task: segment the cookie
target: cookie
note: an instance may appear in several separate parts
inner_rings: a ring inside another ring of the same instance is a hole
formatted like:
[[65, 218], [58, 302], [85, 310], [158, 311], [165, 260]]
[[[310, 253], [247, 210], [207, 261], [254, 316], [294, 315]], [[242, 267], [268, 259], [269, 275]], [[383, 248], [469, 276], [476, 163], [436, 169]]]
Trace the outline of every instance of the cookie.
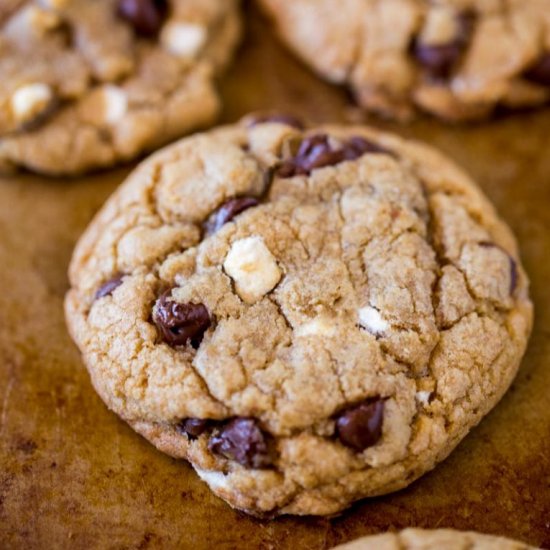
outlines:
[[550, 0], [442, 0], [435, 2], [424, 0], [344, 0], [340, 2], [329, 0], [259, 0], [272, 17], [283, 40], [315, 70], [331, 82], [349, 85], [359, 104], [368, 109], [399, 119], [408, 119], [418, 111], [425, 111], [450, 121], [479, 119], [490, 115], [497, 106], [509, 109], [540, 105], [550, 100]]
[[470, 532], [462, 532], [449, 529], [427, 530], [409, 528], [398, 533], [388, 533], [380, 535], [363, 537], [352, 542], [335, 547], [334, 550], [535, 550], [535, 548], [523, 543], [500, 537]]
[[66, 314], [69, 330], [81, 351], [95, 387], [108, 406], [165, 453], [187, 459], [213, 491], [235, 507], [257, 515], [337, 513], [355, 500], [401, 489], [440, 462], [500, 399], [517, 371], [531, 327], [532, 309], [514, 238], [474, 183], [447, 159], [426, 146], [363, 127], [327, 126], [304, 130], [292, 119], [258, 117], [178, 142], [144, 162], [111, 197], [77, 244], [70, 268], [71, 288], [66, 297]]
[[238, 0], [18, 0], [11, 0], [0, 5], [0, 165], [4, 172], [19, 167], [47, 174], [72, 175], [125, 162], [198, 128], [213, 122], [220, 108], [214, 78], [230, 60], [240, 34]]

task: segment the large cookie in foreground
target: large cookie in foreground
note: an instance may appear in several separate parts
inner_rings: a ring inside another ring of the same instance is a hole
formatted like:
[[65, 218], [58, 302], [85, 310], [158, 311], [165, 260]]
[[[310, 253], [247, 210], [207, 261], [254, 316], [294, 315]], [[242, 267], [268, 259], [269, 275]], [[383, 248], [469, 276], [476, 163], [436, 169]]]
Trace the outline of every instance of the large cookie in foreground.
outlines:
[[404, 487], [440, 462], [500, 399], [517, 371], [531, 329], [532, 313], [526, 276], [520, 264], [514, 238], [475, 184], [447, 159], [426, 146], [363, 127], [326, 126], [303, 131], [293, 118], [258, 118], [183, 140], [146, 160], [111, 197], [79, 241], [70, 268], [71, 289], [66, 298], [67, 324], [82, 353], [96, 388], [108, 406], [163, 451], [189, 460], [214, 492], [238, 508], [254, 514], [333, 514], [361, 497], [383, 494]]
[[523, 543], [505, 538], [473, 532], [462, 532], [449, 529], [426, 530], [418, 529], [406, 529], [398, 533], [388, 533], [379, 535], [363, 537], [352, 542], [335, 547], [333, 550], [536, 550], [535, 548]]
[[362, 107], [398, 118], [409, 118], [416, 110], [426, 111], [448, 120], [471, 120], [488, 116], [496, 107], [515, 108], [540, 105], [550, 100], [550, 0], [441, 0], [436, 2], [424, 0], [259, 0], [276, 23], [278, 32], [288, 45], [319, 73], [331, 81], [349, 85]]
[[0, 8], [0, 169], [5, 170], [21, 167], [48, 174], [75, 174], [127, 161], [200, 127], [212, 123], [218, 113], [219, 101], [214, 82], [215, 77], [230, 60], [240, 33], [238, 0], [11, 0]]

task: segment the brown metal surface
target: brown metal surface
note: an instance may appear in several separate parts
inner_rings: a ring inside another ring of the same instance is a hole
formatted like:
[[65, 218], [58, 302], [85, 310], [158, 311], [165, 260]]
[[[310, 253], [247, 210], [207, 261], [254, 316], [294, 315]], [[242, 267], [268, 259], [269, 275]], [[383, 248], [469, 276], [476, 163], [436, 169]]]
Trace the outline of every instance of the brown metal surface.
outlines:
[[[32, 176], [0, 179], [0, 548], [232, 548], [323, 549], [360, 535], [411, 526], [459, 528], [506, 535], [550, 549], [550, 109], [470, 127], [449, 127], [427, 119], [405, 127], [371, 122], [438, 145], [468, 169], [496, 204], [519, 238], [536, 308], [536, 323], [529, 349], [513, 387], [499, 405], [441, 466], [402, 492], [358, 504], [338, 518], [283, 518], [267, 523], [244, 516], [214, 497], [187, 464], [163, 456], [108, 411], [94, 392], [78, 354], [65, 329], [61, 302], [67, 286], [66, 270], [73, 245], [96, 210], [127, 173], [127, 168], [73, 181], [54, 181]], [[232, 121], [252, 109], [288, 109], [315, 122], [348, 120], [358, 117], [342, 91], [320, 82], [279, 46], [261, 18], [252, 13], [248, 34], [238, 62], [222, 84], [226, 103], [224, 120]]]

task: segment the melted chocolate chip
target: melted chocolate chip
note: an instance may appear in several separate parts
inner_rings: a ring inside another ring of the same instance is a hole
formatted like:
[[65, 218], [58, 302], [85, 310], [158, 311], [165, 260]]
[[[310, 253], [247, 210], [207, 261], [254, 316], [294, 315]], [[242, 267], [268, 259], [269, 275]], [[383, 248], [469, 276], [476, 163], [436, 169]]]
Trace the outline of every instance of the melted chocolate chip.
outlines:
[[118, 15], [131, 24], [137, 33], [146, 36], [153, 36], [158, 33], [168, 13], [168, 4], [167, 0], [119, 0], [118, 5]]
[[318, 134], [307, 137], [303, 140], [300, 145], [297, 153], [294, 157], [282, 163], [277, 172], [279, 176], [284, 178], [299, 175], [308, 175], [315, 169], [323, 167], [335, 165], [347, 160], [354, 160], [367, 153], [384, 153], [389, 154], [389, 152], [382, 147], [361, 137], [353, 137], [341, 145], [338, 146], [331, 143], [328, 136], [324, 134]]
[[272, 114], [256, 115], [251, 118], [249, 126], [253, 127], [259, 124], [267, 123], [269, 122], [285, 124], [286, 125], [300, 130], [304, 130], [304, 125], [301, 120], [294, 116], [289, 114], [279, 113], [274, 113]]
[[207, 224], [207, 228], [210, 233], [213, 233], [219, 230], [222, 226], [230, 221], [239, 214], [246, 210], [259, 204], [258, 198], [250, 197], [242, 197], [229, 200], [225, 203], [216, 211]]
[[193, 418], [187, 418], [179, 422], [176, 426], [176, 430], [181, 433], [187, 435], [191, 439], [195, 439], [205, 432], [209, 426], [211, 422], [207, 419]]
[[526, 79], [532, 82], [543, 86], [550, 87], [550, 52], [543, 55], [528, 69], [524, 75]]
[[361, 451], [377, 443], [382, 434], [382, 430], [384, 411], [384, 402], [381, 398], [374, 400], [368, 400], [358, 405], [343, 412], [336, 420], [336, 432], [338, 437], [343, 444], [357, 451]]
[[268, 451], [268, 447], [265, 435], [258, 426], [256, 420], [249, 418], [236, 418], [228, 423], [217, 432], [211, 436], [208, 445], [209, 449], [214, 453], [219, 454], [244, 466], [254, 468], [263, 468], [269, 466], [272, 462], [271, 458]]
[[438, 79], [447, 79], [461, 58], [464, 51], [469, 44], [473, 28], [474, 20], [474, 14], [467, 12], [461, 14], [457, 17], [458, 29], [457, 36], [450, 42], [446, 44], [430, 45], [424, 44], [418, 39], [414, 45], [414, 54], [416, 58], [426, 70], [431, 77]]
[[207, 308], [202, 304], [195, 304], [191, 303], [183, 304], [169, 298], [172, 290], [168, 290], [159, 297], [154, 311], [153, 320], [160, 331], [163, 338], [170, 346], [185, 346], [189, 341], [194, 348], [198, 348], [205, 332], [211, 324], [211, 319]]
[[95, 295], [95, 300], [111, 295], [115, 289], [119, 287], [122, 284], [124, 275], [120, 273], [104, 283], [97, 291]]

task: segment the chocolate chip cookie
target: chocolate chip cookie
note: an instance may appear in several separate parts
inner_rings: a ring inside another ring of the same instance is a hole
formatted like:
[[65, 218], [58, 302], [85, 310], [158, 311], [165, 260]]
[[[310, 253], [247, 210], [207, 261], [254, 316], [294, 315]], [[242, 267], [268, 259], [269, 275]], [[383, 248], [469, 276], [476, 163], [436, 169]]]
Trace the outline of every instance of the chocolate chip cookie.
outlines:
[[447, 529], [432, 530], [412, 529], [407, 529], [398, 533], [390, 533], [374, 536], [368, 536], [336, 547], [332, 550], [535, 550], [535, 548], [523, 543], [505, 538], [471, 532], [463, 532]]
[[327, 126], [308, 129], [290, 118], [251, 117], [241, 123], [183, 140], [146, 160], [111, 197], [82, 237], [73, 256], [66, 306], [68, 326], [83, 355], [95, 387], [108, 406], [166, 454], [188, 459], [214, 492], [235, 507], [254, 514], [333, 514], [361, 498], [386, 493], [406, 486], [441, 461], [499, 400], [516, 374], [531, 327], [532, 309], [514, 238], [474, 183], [446, 158], [426, 146], [364, 127]]
[[513, 108], [540, 105], [550, 100], [550, 0], [443, 0], [435, 2], [422, 0], [260, 0], [275, 22], [279, 33], [287, 44], [318, 72], [330, 81], [349, 85], [361, 106], [400, 119], [410, 118], [417, 110], [426, 111], [444, 119], [456, 121], [487, 117], [498, 106]]
[[0, 170], [22, 167], [47, 174], [75, 174], [127, 161], [195, 129], [213, 122], [220, 106], [213, 78], [229, 61], [240, 33], [237, 0], [11, 0], [0, 7]]

